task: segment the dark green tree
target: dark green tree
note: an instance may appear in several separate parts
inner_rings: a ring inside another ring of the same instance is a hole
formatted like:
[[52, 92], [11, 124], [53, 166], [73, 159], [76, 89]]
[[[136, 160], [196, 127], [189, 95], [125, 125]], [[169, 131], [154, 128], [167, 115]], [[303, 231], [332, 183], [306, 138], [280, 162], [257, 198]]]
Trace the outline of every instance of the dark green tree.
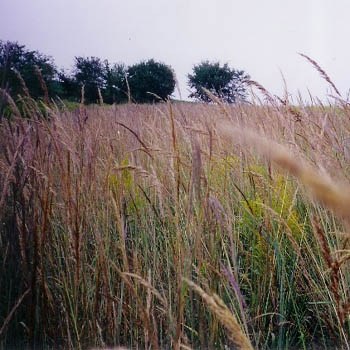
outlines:
[[222, 67], [219, 62], [213, 62], [205, 61], [193, 67], [193, 73], [188, 75], [188, 84], [192, 91], [192, 93], [188, 96], [205, 102], [209, 102], [212, 100], [203, 89], [204, 88], [208, 90], [217, 97], [228, 103], [234, 103], [241, 102], [246, 100], [246, 86], [245, 82], [250, 76], [241, 70], [231, 69], [226, 62]]
[[60, 92], [59, 96], [63, 99], [64, 99], [77, 102], [80, 100], [81, 96], [81, 85], [78, 83], [73, 75], [63, 70], [61, 70], [58, 74], [60, 90]]
[[111, 66], [107, 60], [104, 63], [104, 84], [103, 97], [105, 102], [110, 104], [115, 103], [122, 103], [128, 101], [127, 92], [127, 86], [126, 81], [127, 69], [124, 64], [114, 64]]
[[100, 89], [101, 93], [104, 88], [105, 83], [104, 70], [104, 66], [102, 61], [97, 57], [75, 57], [75, 62], [73, 74], [75, 81], [78, 85], [80, 90], [83, 85], [84, 87], [84, 98], [87, 103], [97, 103], [99, 100], [99, 96], [98, 89]]
[[166, 100], [174, 92], [175, 86], [175, 80], [172, 68], [164, 64], [151, 59], [151, 60], [141, 62], [128, 68], [127, 74], [128, 82], [130, 89], [132, 99], [138, 103], [148, 103], [157, 102], [161, 100]]
[[0, 41], [0, 87], [8, 92], [16, 100], [18, 95], [28, 94], [34, 98], [44, 97], [47, 93], [51, 97], [55, 97], [59, 91], [57, 80], [57, 72], [56, 67], [52, 58], [42, 54], [37, 51], [29, 51], [22, 45], [20, 45], [16, 42]]

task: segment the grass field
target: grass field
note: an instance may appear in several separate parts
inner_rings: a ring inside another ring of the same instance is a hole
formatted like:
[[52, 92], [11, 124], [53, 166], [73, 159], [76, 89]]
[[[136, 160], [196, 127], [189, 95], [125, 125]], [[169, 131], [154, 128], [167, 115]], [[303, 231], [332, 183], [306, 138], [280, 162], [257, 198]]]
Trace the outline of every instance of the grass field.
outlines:
[[338, 99], [332, 106], [293, 106], [270, 99], [269, 106], [262, 104], [234, 106], [181, 103], [151, 105], [91, 106], [69, 111], [54, 106], [43, 108], [28, 100], [25, 110], [26, 118], [14, 115], [10, 121], [3, 120], [0, 126], [0, 333], [1, 349], [17, 347], [80, 349], [120, 345], [132, 348], [173, 349], [222, 348], [296, 349], [349, 348], [350, 218], [350, 106]]

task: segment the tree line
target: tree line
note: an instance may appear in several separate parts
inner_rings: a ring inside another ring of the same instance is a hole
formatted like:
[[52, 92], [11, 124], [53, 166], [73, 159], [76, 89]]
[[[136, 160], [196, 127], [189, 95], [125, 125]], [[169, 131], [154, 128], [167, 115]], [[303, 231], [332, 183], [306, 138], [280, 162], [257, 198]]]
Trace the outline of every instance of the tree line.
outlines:
[[[170, 66], [152, 59], [128, 66], [122, 63], [112, 63], [94, 56], [88, 57], [75, 56], [73, 69], [69, 71], [57, 68], [53, 58], [36, 51], [29, 50], [23, 45], [13, 42], [0, 40], [0, 87], [15, 100], [20, 96], [26, 95], [36, 99], [46, 99], [59, 98], [64, 100], [88, 103], [99, 103], [103, 102], [108, 104], [129, 102], [142, 103], [153, 103], [168, 99], [173, 94], [176, 84], [175, 73]], [[226, 63], [204, 61], [193, 66], [192, 74], [188, 74], [188, 85], [191, 92], [189, 97], [206, 102], [210, 101], [207, 91], [229, 103], [241, 102], [246, 100], [246, 82], [249, 78], [248, 74], [241, 70], [233, 69]]]

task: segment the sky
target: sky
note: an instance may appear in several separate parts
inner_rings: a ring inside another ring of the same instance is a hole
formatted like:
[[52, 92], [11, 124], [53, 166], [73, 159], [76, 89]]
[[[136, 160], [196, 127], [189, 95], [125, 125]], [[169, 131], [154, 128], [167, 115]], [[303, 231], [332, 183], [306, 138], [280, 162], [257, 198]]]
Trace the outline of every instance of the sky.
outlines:
[[193, 65], [205, 60], [227, 63], [233, 68], [245, 70], [249, 75], [272, 93], [282, 96], [284, 91], [283, 75], [289, 94], [296, 96], [299, 91], [306, 100], [309, 92], [323, 100], [330, 94], [334, 94], [311, 65], [297, 53], [303, 53], [314, 59], [327, 72], [345, 99], [348, 95], [350, 72], [350, 20], [350, 0], [146, 0], [0, 0], [0, 39], [14, 41], [53, 57], [58, 67], [68, 69], [72, 68], [75, 56], [96, 56], [114, 63], [122, 62], [128, 65], [152, 58], [171, 65], [176, 73], [183, 99], [188, 97], [187, 74], [191, 73]]

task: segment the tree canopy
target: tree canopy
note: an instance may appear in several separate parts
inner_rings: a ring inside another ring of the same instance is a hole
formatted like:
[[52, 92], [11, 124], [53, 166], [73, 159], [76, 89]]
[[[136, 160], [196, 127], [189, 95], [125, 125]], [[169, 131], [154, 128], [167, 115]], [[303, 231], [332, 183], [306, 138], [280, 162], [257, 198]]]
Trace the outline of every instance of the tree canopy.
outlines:
[[223, 66], [218, 62], [204, 61], [193, 67], [193, 73], [188, 75], [188, 84], [192, 91], [189, 97], [197, 99], [206, 102], [210, 102], [211, 100], [207, 93], [203, 90], [206, 89], [216, 96], [228, 103], [234, 103], [244, 101], [246, 98], [246, 93], [245, 80], [249, 79], [249, 77], [244, 71], [231, 69], [226, 62]]
[[104, 74], [105, 83], [104, 88], [104, 98], [105, 102], [110, 103], [120, 103], [127, 102], [128, 98], [127, 89], [126, 79], [127, 71], [127, 67], [122, 63], [110, 65], [110, 64], [107, 60], [105, 61]]
[[[57, 70], [52, 58], [42, 54], [37, 51], [31, 51], [24, 48], [26, 47], [15, 42], [8, 42], [0, 41], [0, 80], [1, 88], [6, 89], [15, 100], [18, 95], [24, 95], [28, 94], [35, 99], [47, 95], [54, 96], [57, 92]], [[46, 86], [43, 86], [43, 80], [44, 82]]]
[[132, 99], [136, 102], [143, 103], [156, 102], [160, 100], [166, 100], [174, 92], [175, 86], [175, 81], [174, 74], [171, 68], [163, 63], [157, 62], [152, 59], [147, 61], [143, 61], [128, 68], [127, 74], [128, 82], [130, 89]]
[[99, 94], [98, 90], [102, 90], [104, 86], [104, 66], [102, 61], [97, 57], [75, 57], [75, 63], [73, 77], [80, 87], [84, 86], [84, 96], [85, 100], [89, 103], [97, 103], [99, 100]]
[[[176, 83], [175, 76], [172, 68], [164, 63], [151, 59], [137, 63], [128, 67], [122, 63], [112, 63], [94, 56], [86, 57], [79, 56], [75, 57], [72, 71], [58, 70], [52, 57], [43, 54], [37, 51], [31, 51], [16, 42], [0, 41], [0, 87], [8, 92], [16, 102], [18, 95], [28, 95], [35, 99], [40, 98], [48, 99], [57, 97], [72, 101], [80, 101], [83, 87], [84, 87], [84, 103], [98, 103], [102, 101], [109, 104], [126, 102], [130, 100], [137, 103], [152, 103], [166, 100], [173, 94]], [[212, 101], [204, 89], [208, 89], [211, 93], [229, 103], [241, 102], [246, 99], [246, 81], [250, 77], [243, 71], [230, 68], [227, 63], [222, 65], [218, 62], [203, 61], [193, 67], [192, 73], [188, 75], [188, 85], [192, 91], [189, 97], [206, 102]]]

